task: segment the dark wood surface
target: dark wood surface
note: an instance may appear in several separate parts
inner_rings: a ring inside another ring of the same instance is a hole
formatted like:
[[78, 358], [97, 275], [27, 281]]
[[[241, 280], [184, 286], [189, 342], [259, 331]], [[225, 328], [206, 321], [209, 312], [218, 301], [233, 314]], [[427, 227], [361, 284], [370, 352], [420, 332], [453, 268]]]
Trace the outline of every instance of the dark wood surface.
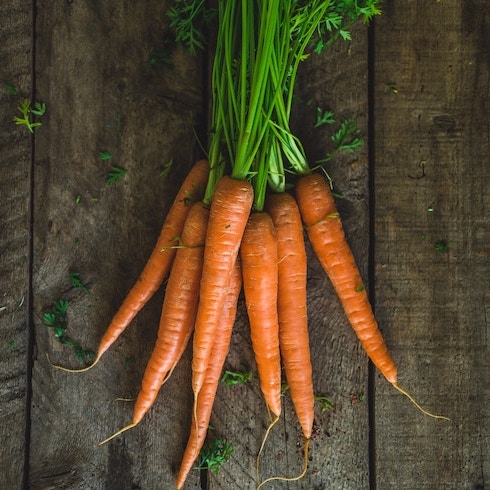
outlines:
[[[374, 183], [375, 195], [374, 268], [377, 315], [400, 370], [400, 384], [410, 390], [431, 410], [444, 413], [451, 418], [451, 423], [438, 423], [420, 416], [376, 375], [375, 380], [375, 476], [379, 488], [458, 488], [479, 489], [488, 488], [490, 474], [488, 408], [490, 389], [488, 294], [484, 285], [489, 270], [490, 150], [490, 71], [489, 17], [480, 2], [409, 2], [410, 6], [402, 9], [388, 5], [376, 28], [374, 101], [375, 105], [375, 160]], [[447, 252], [437, 252], [437, 242], [447, 243]]]
[[[135, 396], [156, 335], [163, 291], [157, 294], [95, 368], [81, 375], [55, 371], [46, 359], [74, 367], [81, 366], [72, 349], [59, 343], [41, 319], [57, 300], [68, 300], [68, 333], [85, 347], [95, 349], [107, 324], [144, 265], [179, 183], [201, 152], [196, 135], [204, 137], [207, 101], [203, 56], [192, 57], [177, 49], [168, 68], [149, 64], [150, 49], [161, 47], [169, 2], [120, 2], [68, 1], [27, 3], [16, 0], [1, 8], [0, 241], [0, 488], [65, 489], [171, 489], [187, 439], [192, 402], [189, 349], [162, 390], [156, 404], [139, 426], [101, 447], [94, 445], [130, 421], [133, 403], [116, 400]], [[343, 155], [329, 165], [346, 233], [371, 294], [380, 325], [398, 367], [400, 381], [426, 408], [450, 417], [450, 423], [425, 417], [371, 368], [347, 322], [327, 278], [310, 250], [308, 299], [315, 391], [331, 398], [335, 408], [322, 413], [317, 405], [308, 474], [299, 482], [274, 482], [263, 488], [316, 489], [485, 489], [490, 482], [490, 359], [488, 315], [490, 150], [489, 95], [489, 22], [484, 0], [427, 2], [387, 2], [371, 30], [356, 26], [351, 43], [343, 43], [302, 65], [294, 123], [312, 161], [323, 157], [329, 148], [331, 128], [313, 128], [317, 107], [334, 110], [339, 119], [354, 118], [366, 144], [356, 155]], [[233, 387], [220, 385], [212, 419], [213, 433], [232, 442], [235, 452], [218, 475], [192, 471], [185, 488], [228, 489], [256, 487], [255, 458], [269, 420], [256, 375], [248, 385]], [[269, 438], [261, 464], [262, 476], [298, 474], [302, 466], [301, 435], [289, 397], [284, 397], [283, 416]], [[245, 365], [255, 371], [245, 311], [241, 301], [227, 366], [235, 371]], [[48, 110], [34, 136], [12, 122], [21, 98], [45, 101]], [[110, 186], [103, 182], [112, 165], [123, 167], [128, 174]], [[77, 271], [89, 290], [88, 294], [70, 284], [69, 274]], [[174, 163], [167, 178], [158, 176], [170, 158]], [[114, 157], [105, 162], [97, 155], [108, 150]], [[19, 95], [10, 95], [4, 84], [14, 84]]]

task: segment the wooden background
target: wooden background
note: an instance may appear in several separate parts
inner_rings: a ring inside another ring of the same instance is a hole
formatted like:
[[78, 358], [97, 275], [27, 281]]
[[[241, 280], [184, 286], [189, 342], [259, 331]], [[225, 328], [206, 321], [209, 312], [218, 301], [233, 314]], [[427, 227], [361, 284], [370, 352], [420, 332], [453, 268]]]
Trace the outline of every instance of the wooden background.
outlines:
[[[54, 371], [45, 358], [75, 367], [79, 364], [71, 348], [61, 345], [42, 323], [42, 316], [58, 299], [68, 300], [68, 333], [84, 346], [95, 349], [103, 331], [147, 259], [176, 190], [187, 170], [201, 153], [195, 134], [204, 136], [207, 104], [205, 58], [175, 51], [171, 67], [151, 67], [149, 50], [161, 47], [169, 1], [117, 2], [86, 0], [33, 1], [11, 0], [0, 5], [0, 431], [0, 487], [7, 489], [171, 489], [188, 434], [192, 396], [190, 388], [190, 351], [186, 354], [141, 425], [98, 449], [93, 445], [130, 421], [133, 403], [117, 402], [116, 397], [135, 397], [155, 336], [163, 292], [158, 293], [94, 370], [78, 375]], [[490, 25], [486, 0], [415, 0], [385, 3], [382, 14], [369, 31], [357, 25], [351, 43], [343, 43], [303, 64], [298, 94], [311, 104], [298, 104], [295, 122], [311, 160], [323, 157], [329, 148], [330, 128], [313, 128], [317, 105], [357, 121], [366, 144], [356, 156], [344, 155], [328, 167], [336, 188], [346, 232], [370, 290], [379, 322], [400, 372], [400, 382], [428, 408], [451, 417], [448, 423], [424, 417], [369, 366], [316, 259], [309, 253], [309, 305], [315, 390], [333, 399], [335, 409], [322, 413], [318, 406], [308, 472], [301, 482], [269, 484], [270, 489], [484, 489], [490, 487], [490, 294], [487, 281], [490, 274], [490, 120]], [[220, 386], [212, 422], [215, 435], [231, 441], [236, 451], [218, 476], [195, 470], [185, 488], [219, 489], [256, 488], [254, 460], [268, 420], [256, 376], [249, 385], [231, 388]], [[296, 474], [301, 468], [300, 432], [288, 397], [284, 398], [284, 415], [270, 438], [262, 464], [263, 475]], [[226, 366], [236, 370], [243, 364], [255, 368], [242, 304]], [[11, 121], [21, 98], [44, 101], [48, 110], [34, 136]], [[125, 178], [107, 187], [103, 182], [112, 164], [128, 169]], [[79, 272], [90, 294], [70, 286], [69, 272]], [[163, 165], [171, 159], [175, 162], [167, 179], [158, 177]], [[108, 162], [98, 158], [100, 151], [110, 151], [114, 158]], [[17, 97], [7, 92], [6, 82], [17, 87]], [[447, 251], [436, 251], [436, 242], [447, 242]]]

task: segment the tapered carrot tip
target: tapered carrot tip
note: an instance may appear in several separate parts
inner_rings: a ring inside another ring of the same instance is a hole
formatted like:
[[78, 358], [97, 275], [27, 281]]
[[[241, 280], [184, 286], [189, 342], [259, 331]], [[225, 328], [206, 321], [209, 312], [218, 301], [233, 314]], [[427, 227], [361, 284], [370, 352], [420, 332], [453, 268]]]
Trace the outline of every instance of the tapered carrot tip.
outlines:
[[75, 369], [67, 368], [63, 366], [55, 364], [51, 361], [48, 354], [46, 354], [47, 359], [50, 365], [56, 369], [66, 372], [75, 373], [80, 373], [85, 372], [91, 369], [97, 364], [100, 359], [100, 355], [96, 357], [94, 361], [89, 365], [83, 368]]
[[425, 409], [414, 399], [412, 395], [402, 388], [396, 383], [392, 383], [393, 387], [398, 391], [408, 398], [423, 414], [433, 418], [446, 420], [449, 421], [451, 420], [448, 417], [440, 415], [434, 414]]
[[116, 432], [107, 438], [97, 444], [96, 447], [102, 446], [103, 445], [111, 440], [115, 438], [124, 432], [136, 426], [138, 424], [133, 422], [129, 424]]
[[291, 477], [276, 476], [270, 477], [264, 480], [257, 485], [257, 490], [258, 490], [264, 485], [272, 481], [284, 481], [288, 482], [297, 481], [304, 477], [307, 471], [308, 467], [308, 452], [310, 441], [312, 439], [306, 439], [303, 450], [304, 452], [304, 462], [302, 471], [297, 476]]

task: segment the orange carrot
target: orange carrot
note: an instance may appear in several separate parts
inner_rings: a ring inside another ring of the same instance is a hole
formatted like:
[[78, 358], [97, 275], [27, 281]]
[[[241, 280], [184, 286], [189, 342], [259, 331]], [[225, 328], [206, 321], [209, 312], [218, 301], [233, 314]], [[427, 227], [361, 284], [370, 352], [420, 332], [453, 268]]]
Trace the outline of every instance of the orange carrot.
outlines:
[[202, 203], [198, 202], [192, 205], [186, 220], [181, 237], [181, 244], [177, 251], [166, 287], [157, 340], [143, 377], [141, 389], [135, 404], [132, 422], [101, 443], [104, 443], [125, 431], [137, 425], [153, 404], [163, 383], [172, 372], [185, 350], [193, 330], [197, 309], [199, 285], [201, 281], [204, 247], [209, 211]]
[[261, 389], [268, 407], [277, 418], [281, 412], [281, 373], [279, 339], [279, 328], [277, 307], [278, 277], [277, 237], [272, 220], [266, 212], [256, 212], [251, 215], [246, 226], [240, 249], [244, 294], [250, 326], [251, 338], [259, 375]]
[[185, 350], [193, 330], [197, 308], [199, 287], [202, 271], [204, 247], [209, 211], [201, 202], [194, 204], [190, 210], [181, 236], [182, 244], [177, 252], [167, 284], [162, 311], [158, 336], [152, 355], [146, 368], [142, 383], [141, 391], [136, 402], [133, 421], [137, 423], [143, 416], [153, 403], [164, 380], [169, 372], [173, 369]]
[[215, 341], [212, 349], [210, 362], [206, 371], [205, 380], [197, 398], [197, 408], [193, 420], [187, 445], [183, 457], [177, 479], [176, 488], [181, 489], [205, 441], [214, 402], [223, 367], [228, 351], [237, 308], [237, 302], [241, 287], [241, 273], [239, 260], [237, 260], [227, 293], [220, 321], [217, 327]]
[[301, 217], [295, 200], [289, 193], [277, 193], [268, 195], [266, 202], [266, 210], [270, 215], [277, 233], [278, 253], [278, 308], [280, 349], [286, 377], [289, 387], [292, 401], [305, 438], [310, 439], [314, 420], [314, 396], [309, 342], [307, 312], [307, 262]]
[[389, 353], [373, 313], [366, 290], [354, 257], [346, 239], [339, 214], [329, 187], [324, 177], [320, 174], [314, 173], [301, 177], [296, 184], [296, 197], [302, 218], [306, 228], [312, 246], [320, 262], [330, 279], [344, 309], [347, 317], [369, 358], [390, 383], [397, 384], [397, 369], [394, 362]]
[[351, 250], [347, 242], [339, 215], [330, 189], [324, 177], [320, 174], [309, 174], [300, 178], [296, 184], [296, 197], [302, 218], [305, 224], [311, 244], [319, 260], [330, 279], [344, 309], [346, 316], [353, 328], [365, 351], [373, 363], [391, 384], [396, 389], [405, 396], [424, 414], [439, 419], [449, 420], [447, 417], [431, 413], [419, 405], [412, 395], [398, 385], [397, 378], [397, 369], [384, 341], [376, 320], [358, 268]]
[[238, 254], [240, 244], [251, 208], [253, 199], [253, 189], [249, 182], [233, 179], [225, 175], [217, 182], [211, 203], [204, 255], [203, 273], [200, 288], [200, 295], [193, 342], [192, 386], [196, 401], [197, 395], [203, 384], [215, 336], [216, 329], [220, 320], [227, 290]]
[[[93, 363], [86, 368], [72, 371], [81, 372], [94, 366], [100, 359], [103, 354], [118, 338], [136, 315], [149, 300], [161, 285], [169, 271], [176, 253], [176, 239], [181, 235], [186, 217], [190, 208], [189, 201], [201, 199], [209, 173], [209, 163], [205, 160], [200, 160], [193, 167], [185, 179], [174, 201], [166, 218], [155, 246], [141, 274], [116, 313], [100, 341], [96, 357]], [[61, 368], [68, 371], [72, 370]]]

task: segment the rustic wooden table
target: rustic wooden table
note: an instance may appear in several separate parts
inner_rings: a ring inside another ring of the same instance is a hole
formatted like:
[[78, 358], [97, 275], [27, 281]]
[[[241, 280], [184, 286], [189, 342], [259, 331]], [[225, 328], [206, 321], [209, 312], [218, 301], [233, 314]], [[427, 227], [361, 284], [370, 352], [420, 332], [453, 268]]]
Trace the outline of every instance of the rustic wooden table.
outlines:
[[[70, 0], [51, 2], [11, 0], [0, 5], [0, 100], [0, 440], [0, 487], [4, 489], [171, 489], [188, 434], [191, 403], [189, 350], [162, 391], [154, 407], [139, 426], [100, 448], [94, 444], [130, 421], [132, 405], [115, 399], [135, 396], [155, 338], [163, 292], [158, 293], [94, 370], [82, 374], [68, 374], [53, 369], [45, 358], [75, 367], [79, 365], [72, 349], [59, 343], [41, 319], [57, 300], [68, 300], [67, 332], [84, 346], [93, 348], [146, 260], [179, 183], [200, 152], [195, 135], [204, 135], [207, 104], [204, 57], [175, 52], [170, 67], [150, 66], [149, 51], [161, 46], [169, 1], [125, 2]], [[400, 382], [428, 408], [451, 417], [450, 423], [424, 417], [372, 369], [345, 319], [329, 283], [311, 252], [309, 270], [309, 306], [315, 390], [332, 399], [335, 408], [322, 413], [318, 406], [308, 472], [300, 482], [269, 484], [268, 489], [483, 489], [490, 485], [490, 292], [486, 290], [490, 269], [490, 175], [489, 18], [486, 0], [387, 2], [370, 31], [357, 25], [351, 43], [342, 43], [302, 66], [299, 95], [311, 104], [297, 104], [296, 124], [311, 160], [323, 157], [329, 146], [329, 128], [314, 128], [316, 106], [334, 110], [340, 118], [354, 118], [367, 144], [356, 156], [344, 155], [328, 167], [337, 191], [344, 196], [339, 205], [346, 232], [370, 290], [379, 322], [400, 373]], [[236, 451], [217, 476], [193, 470], [185, 488], [255, 489], [255, 457], [268, 420], [256, 377], [247, 386], [220, 386], [212, 420], [215, 434], [232, 442]], [[264, 475], [295, 474], [301, 469], [301, 435], [287, 395], [281, 421], [271, 435], [262, 465]], [[255, 370], [242, 303], [226, 366], [237, 370], [243, 364]], [[33, 136], [11, 120], [22, 97], [46, 102], [47, 110]], [[113, 185], [103, 183], [112, 165], [124, 167], [128, 173]], [[78, 272], [90, 293], [71, 286], [68, 274]], [[172, 158], [174, 164], [167, 178], [158, 177], [163, 165]], [[98, 158], [103, 150], [114, 155], [110, 162]], [[10, 94], [6, 83], [15, 86], [19, 95]]]

